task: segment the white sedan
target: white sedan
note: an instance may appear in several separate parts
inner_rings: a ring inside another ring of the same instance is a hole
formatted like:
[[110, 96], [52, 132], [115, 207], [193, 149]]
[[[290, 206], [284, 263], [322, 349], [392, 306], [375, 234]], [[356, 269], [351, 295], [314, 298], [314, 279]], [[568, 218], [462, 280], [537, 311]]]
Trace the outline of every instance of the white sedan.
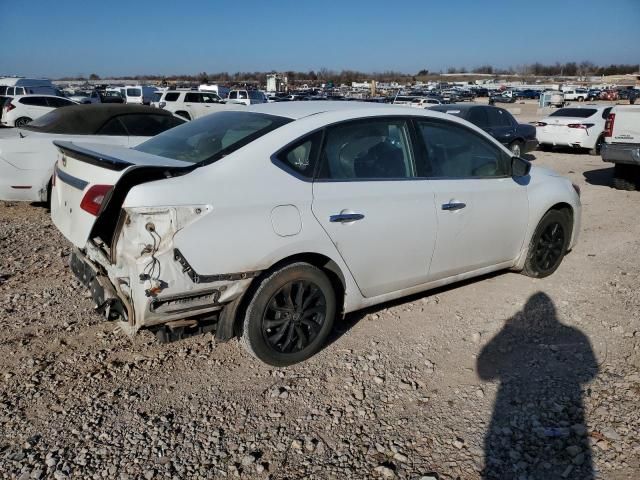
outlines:
[[567, 179], [515, 156], [476, 126], [450, 115], [405, 107], [322, 101], [275, 103], [209, 115], [166, 132], [132, 149], [55, 142], [60, 149], [51, 209], [54, 224], [75, 246], [71, 261], [72, 270], [91, 291], [100, 311], [132, 333], [143, 327], [154, 329], [160, 339], [172, 339], [214, 327], [220, 340], [239, 335], [250, 352], [266, 363], [283, 366], [304, 360], [321, 349], [338, 315], [496, 270], [513, 269], [538, 278], [552, 274], [577, 240], [581, 215], [579, 189]]
[[56, 110], [43, 116], [20, 129], [7, 129], [0, 132], [0, 200], [21, 201], [48, 201], [54, 166], [57, 156], [57, 150], [52, 141], [67, 140], [74, 142], [96, 142], [131, 147], [147, 140], [157, 134], [186, 122], [168, 112], [148, 107], [111, 104], [102, 105], [80, 105]]
[[589, 105], [578, 107], [567, 107], [558, 109], [550, 115], [535, 123], [536, 127], [536, 137], [542, 149], [549, 149], [554, 146], [558, 146], [588, 149], [590, 154], [599, 156], [601, 147], [604, 142], [604, 136], [605, 124], [612, 106], [604, 106]]

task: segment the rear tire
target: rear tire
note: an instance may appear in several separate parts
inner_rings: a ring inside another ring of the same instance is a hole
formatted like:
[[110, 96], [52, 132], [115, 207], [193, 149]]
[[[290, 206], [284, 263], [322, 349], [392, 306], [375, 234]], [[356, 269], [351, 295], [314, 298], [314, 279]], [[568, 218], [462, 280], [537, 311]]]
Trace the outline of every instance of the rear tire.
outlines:
[[16, 128], [20, 128], [25, 126], [31, 122], [32, 120], [31, 118], [27, 117], [21, 117], [15, 120], [14, 125]]
[[568, 213], [561, 210], [550, 210], [541, 219], [535, 231], [530, 243], [523, 271], [525, 275], [535, 278], [543, 278], [548, 276], [555, 272], [561, 263], [567, 250], [572, 234], [572, 223]]
[[596, 156], [600, 155], [600, 151], [602, 146], [604, 142], [604, 136], [600, 136], [597, 140], [596, 143], [593, 148], [589, 150], [589, 154], [595, 156]]
[[336, 295], [330, 280], [322, 270], [310, 264], [301, 262], [287, 265], [263, 277], [258, 284], [246, 310], [241, 340], [246, 350], [258, 359], [272, 366], [281, 367], [291, 365], [308, 359], [322, 348], [332, 328], [336, 312]]
[[614, 169], [613, 185], [615, 189], [629, 191], [634, 191], [638, 189], [639, 180], [639, 176], [638, 172], [640, 168], [636, 168], [632, 165], [629, 165], [616, 163]]

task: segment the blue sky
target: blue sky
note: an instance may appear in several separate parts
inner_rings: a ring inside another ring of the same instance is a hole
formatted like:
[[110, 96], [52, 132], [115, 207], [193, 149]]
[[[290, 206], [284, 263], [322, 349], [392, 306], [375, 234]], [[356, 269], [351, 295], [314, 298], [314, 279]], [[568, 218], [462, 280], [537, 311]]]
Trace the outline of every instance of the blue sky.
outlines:
[[67, 75], [177, 74], [181, 73], [283, 70], [354, 69], [368, 72], [390, 70], [412, 73], [424, 68], [435, 71], [449, 67], [473, 67], [488, 63], [500, 68], [539, 61], [545, 63], [590, 60], [597, 64], [640, 63], [640, 0], [470, 0], [338, 1], [246, 0], [241, 2], [208, 0], [179, 1], [175, 0], [100, 0], [32, 0], [27, 3], [1, 0], [0, 30], [3, 40], [0, 56], [0, 73], [57, 77]]

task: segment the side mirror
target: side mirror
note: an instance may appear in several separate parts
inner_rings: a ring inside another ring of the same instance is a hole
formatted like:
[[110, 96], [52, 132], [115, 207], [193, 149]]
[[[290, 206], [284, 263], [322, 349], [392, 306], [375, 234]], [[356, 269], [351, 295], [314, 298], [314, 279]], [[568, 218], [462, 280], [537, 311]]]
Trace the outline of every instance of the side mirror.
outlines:
[[512, 172], [512, 176], [517, 177], [523, 177], [528, 175], [531, 169], [531, 163], [521, 157], [517, 157], [513, 156], [511, 162]]

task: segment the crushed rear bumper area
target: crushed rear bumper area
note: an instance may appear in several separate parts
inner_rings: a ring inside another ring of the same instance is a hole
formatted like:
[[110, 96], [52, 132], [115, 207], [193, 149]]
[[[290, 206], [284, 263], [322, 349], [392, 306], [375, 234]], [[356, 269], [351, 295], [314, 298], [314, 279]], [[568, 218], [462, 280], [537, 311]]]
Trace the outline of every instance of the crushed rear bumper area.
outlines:
[[107, 276], [101, 273], [97, 267], [78, 249], [74, 248], [69, 261], [69, 266], [76, 277], [83, 285], [89, 289], [97, 311], [105, 315], [108, 320], [122, 320], [126, 322], [129, 316], [124, 305], [121, 301]]

